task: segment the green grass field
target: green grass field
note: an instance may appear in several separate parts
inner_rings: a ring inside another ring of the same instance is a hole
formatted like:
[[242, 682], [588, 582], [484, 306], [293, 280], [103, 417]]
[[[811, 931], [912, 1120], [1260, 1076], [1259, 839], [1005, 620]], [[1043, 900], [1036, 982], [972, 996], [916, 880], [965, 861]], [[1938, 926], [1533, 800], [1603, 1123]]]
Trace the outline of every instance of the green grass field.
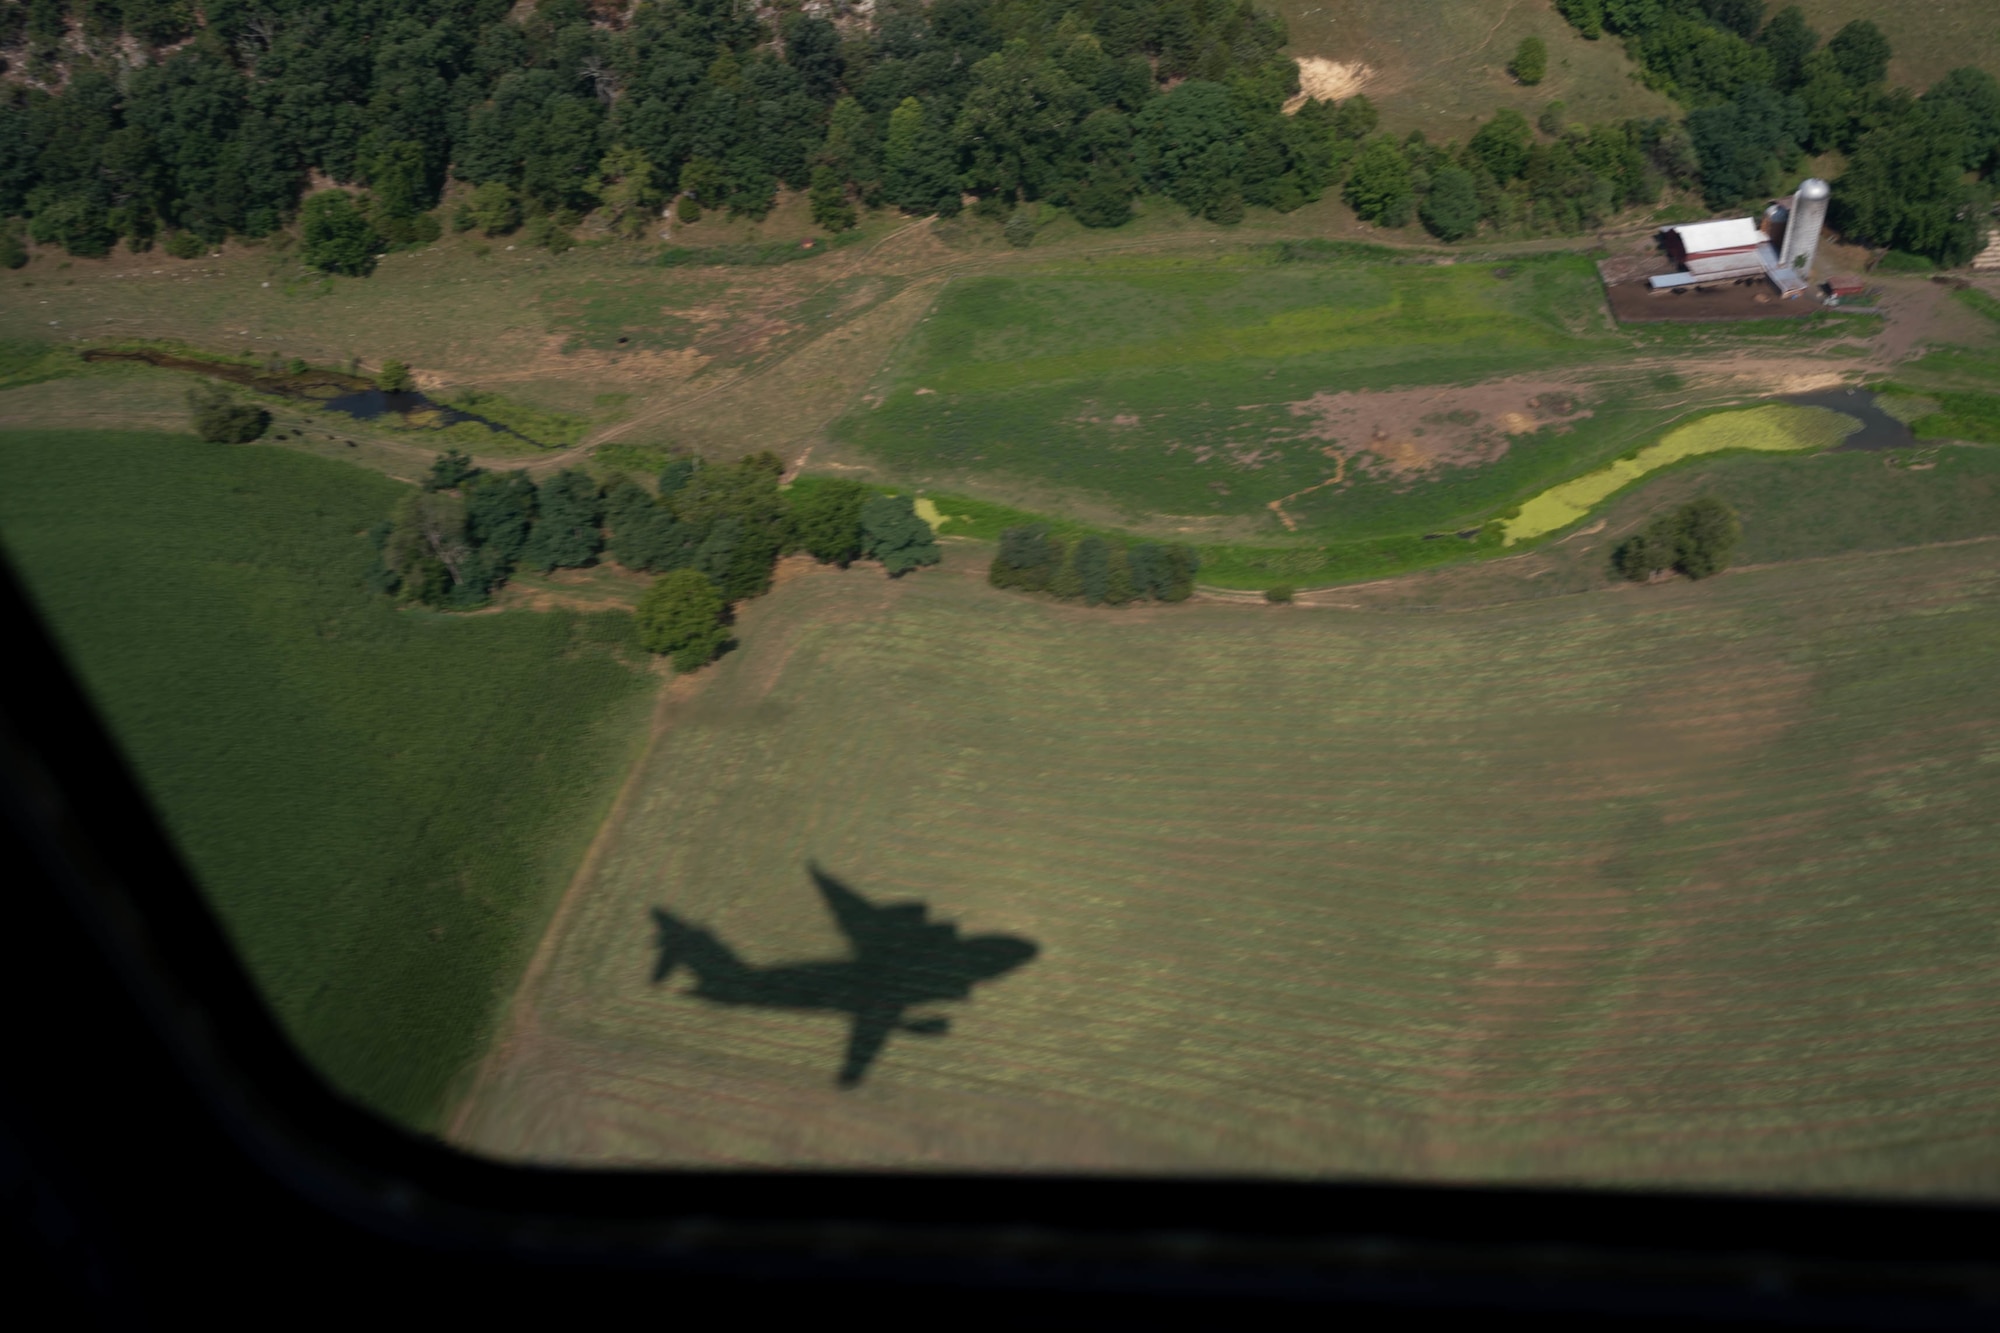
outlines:
[[[1594, 267], [1581, 256], [1439, 265], [1356, 247], [1276, 246], [1189, 257], [1106, 258], [952, 281], [859, 403], [831, 427], [835, 439], [891, 480], [1077, 519], [1177, 536], [1203, 545], [1209, 580], [1238, 586], [1376, 576], [1461, 557], [1465, 550], [1436, 536], [1479, 526], [1540, 493], [1629, 452], [1687, 412], [1692, 399], [1666, 358], [1796, 354], [1874, 335], [1879, 325], [1797, 321], [1614, 330]], [[1523, 400], [1560, 389], [1576, 403], [1572, 414], [1525, 422]]]
[[[454, 1123], [457, 1141], [505, 1157], [584, 1162], [1167, 1170], [1979, 1194], [2000, 1187], [1990, 1128], [2000, 1040], [1991, 868], [2000, 857], [2000, 711], [1984, 666], [2000, 648], [2000, 562], [1990, 544], [1856, 556], [1446, 616], [1210, 605], [1098, 613], [990, 591], [960, 547], [945, 568], [891, 583], [863, 569], [793, 579], [744, 616], [744, 642], [675, 713], [597, 867], [562, 919], [542, 982], [522, 998], [514, 1040]], [[1005, 931], [1037, 941], [1042, 956], [955, 1006], [948, 1036], [898, 1036], [860, 1089], [834, 1087], [845, 1025], [835, 1017], [708, 1005], [649, 982], [656, 904], [710, 928], [754, 963], [839, 955], [841, 944], [804, 875], [811, 858], [878, 899], [918, 899], [970, 931]]]
[[644, 733], [650, 685], [628, 615], [399, 613], [363, 584], [374, 554], [365, 536], [404, 488], [370, 471], [276, 448], [217, 446], [162, 432], [0, 432], [0, 544], [30, 587], [112, 726], [264, 993], [303, 1050], [340, 1089], [403, 1122], [430, 1129], [459, 1077], [483, 1049], [496, 1006], [510, 990]]
[[[1324, 481], [1334, 469], [1290, 405], [1324, 392], [1470, 380], [1590, 358], [1620, 344], [1605, 323], [1595, 276], [1588, 263], [1572, 257], [1513, 267], [1513, 280], [1495, 280], [1492, 266], [1276, 262], [1271, 251], [1240, 251], [1208, 259], [1108, 260], [1029, 274], [968, 279], [951, 285], [872, 390], [882, 401], [859, 405], [834, 427], [836, 436], [901, 475], [936, 469], [1020, 478], [1097, 497], [1134, 513], [1255, 516], [1270, 502]], [[1318, 521], [1332, 524], [1377, 488], [1360, 487]]]

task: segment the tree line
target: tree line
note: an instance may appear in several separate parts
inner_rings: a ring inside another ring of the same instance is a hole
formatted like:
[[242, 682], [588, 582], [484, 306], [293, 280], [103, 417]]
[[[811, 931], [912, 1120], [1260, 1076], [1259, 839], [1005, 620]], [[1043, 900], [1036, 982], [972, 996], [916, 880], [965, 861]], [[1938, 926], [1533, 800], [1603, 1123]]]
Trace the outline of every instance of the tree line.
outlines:
[[1764, 0], [1558, 0], [1558, 7], [1584, 38], [1618, 35], [1648, 82], [1687, 107], [1686, 130], [1705, 200], [1718, 210], [1781, 194], [1794, 184], [1807, 155], [1837, 150], [1848, 156], [1848, 168], [1834, 184], [1830, 222], [1851, 240], [1922, 255], [1947, 266], [1962, 264], [1984, 244], [1987, 211], [2000, 170], [2000, 81], [1976, 67], [1955, 68], [1920, 96], [1886, 83], [1893, 52], [1887, 37], [1868, 19], [1849, 22], [1824, 41], [1795, 4], [1768, 15]]
[[[1392, 228], [1420, 221], [1437, 236], [1578, 232], [1672, 187], [1700, 188], [1717, 208], [1773, 192], [1806, 151], [1849, 150], [1854, 162], [1836, 197], [1840, 225], [1871, 241], [1953, 261], [1969, 242], [1977, 170], [1990, 178], [2000, 138], [2000, 87], [1979, 70], [1956, 70], [1920, 98], [1885, 86], [1889, 46], [1872, 23], [1850, 23], [1823, 44], [1794, 6], [1765, 21], [1762, 0], [1560, 0], [1583, 35], [1622, 37], [1648, 80], [1686, 105], [1687, 117], [1576, 125], [1555, 102], [1535, 121], [1503, 111], [1462, 144], [1382, 134], [1365, 96], [1282, 110], [1299, 89], [1282, 19], [1241, 0], [881, 0], [868, 21], [789, 14], [769, 23], [733, 0], [543, 0], [521, 19], [507, 0], [217, 0], [198, 9], [179, 0], [0, 0], [0, 41], [26, 78], [0, 85], [0, 216], [27, 218], [34, 240], [86, 256], [157, 243], [190, 258], [231, 235], [260, 237], [299, 221], [308, 262], [330, 271], [365, 274], [382, 248], [434, 240], [447, 225], [563, 249], [586, 212], [636, 236], [672, 203], [688, 219], [709, 208], [762, 217], [784, 187], [808, 192], [817, 225], [841, 231], [867, 206], [954, 215], [968, 193], [989, 217], [1053, 203], [1093, 228], [1121, 225], [1146, 192], [1225, 224], [1253, 205], [1287, 211], [1337, 188], [1364, 219]], [[1525, 44], [1511, 66], [1523, 83], [1539, 79], [1547, 53]], [[452, 179], [469, 186], [447, 219], [438, 204]], [[316, 173], [347, 188], [305, 193]]]
[[1123, 545], [1095, 535], [1068, 538], [1054, 534], [1043, 524], [1004, 529], [989, 571], [989, 582], [995, 587], [1048, 593], [1064, 600], [1079, 600], [1088, 605], [1123, 605], [1138, 601], [1181, 602], [1191, 595], [1200, 560], [1196, 551], [1189, 546], [1143, 543]]
[[[521, 471], [482, 471], [459, 451], [439, 455], [420, 489], [403, 498], [371, 535], [381, 553], [375, 588], [404, 602], [462, 611], [484, 605], [519, 568], [540, 572], [586, 567], [608, 559], [634, 571], [665, 575], [642, 605], [642, 633], [654, 651], [673, 653], [684, 670], [707, 660], [723, 643], [720, 627], [727, 605], [768, 592], [777, 559], [796, 550], [842, 566], [861, 558], [878, 559], [892, 577], [941, 559], [935, 538], [908, 496], [885, 496], [846, 479], [812, 480], [781, 490], [782, 463], [766, 451], [723, 465], [692, 456], [674, 459], [660, 474], [656, 493], [622, 476], [605, 486], [583, 470], [563, 470], [539, 484]], [[712, 604], [706, 631], [687, 638], [688, 607]]]

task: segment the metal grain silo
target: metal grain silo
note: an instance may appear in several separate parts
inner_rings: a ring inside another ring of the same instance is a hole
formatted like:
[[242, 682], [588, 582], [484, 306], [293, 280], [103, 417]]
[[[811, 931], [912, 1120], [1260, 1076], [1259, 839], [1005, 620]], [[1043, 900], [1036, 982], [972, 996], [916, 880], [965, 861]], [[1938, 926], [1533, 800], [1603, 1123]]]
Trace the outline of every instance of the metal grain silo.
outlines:
[[1811, 177], [1801, 184], [1791, 203], [1780, 261], [1793, 266], [1802, 277], [1810, 277], [1827, 212], [1830, 188], [1826, 181]]

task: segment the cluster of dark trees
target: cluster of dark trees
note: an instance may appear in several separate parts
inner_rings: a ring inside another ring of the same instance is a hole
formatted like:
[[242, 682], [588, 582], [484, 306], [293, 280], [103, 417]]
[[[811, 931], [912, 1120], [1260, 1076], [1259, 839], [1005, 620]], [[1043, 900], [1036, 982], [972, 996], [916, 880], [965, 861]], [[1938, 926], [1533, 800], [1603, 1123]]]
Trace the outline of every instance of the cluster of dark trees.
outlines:
[[1533, 124], [1519, 112], [1503, 108], [1463, 145], [1430, 143], [1419, 130], [1399, 142], [1389, 135], [1375, 135], [1362, 146], [1345, 182], [1344, 197], [1362, 219], [1393, 228], [1418, 220], [1442, 240], [1457, 241], [1473, 234], [1483, 223], [1503, 232], [1571, 233], [1595, 227], [1630, 205], [1657, 202], [1666, 185], [1689, 186], [1697, 179], [1693, 153], [1685, 128], [1665, 118], [1588, 126], [1563, 122], [1563, 104], [1557, 101]]
[[1670, 569], [1694, 580], [1717, 574], [1728, 566], [1740, 535], [1740, 523], [1734, 509], [1717, 497], [1705, 496], [1655, 516], [1644, 529], [1615, 546], [1611, 562], [1615, 576], [1642, 583]]
[[1081, 600], [1089, 605], [1120, 605], [1143, 600], [1181, 602], [1191, 595], [1200, 559], [1193, 547], [1142, 543], [1122, 546], [1095, 535], [1067, 538], [1051, 534], [1044, 525], [1010, 527], [1003, 531], [996, 556], [989, 568], [989, 582], [995, 587], [1047, 592], [1059, 598]]
[[1767, 16], [1764, 0], [1558, 0], [1558, 6], [1584, 37], [1618, 34], [1650, 83], [1689, 107], [1686, 126], [1704, 196], [1718, 209], [1779, 194], [1793, 183], [1805, 156], [1837, 149], [1849, 155], [1849, 168], [1834, 185], [1832, 223], [1852, 240], [1924, 255], [1948, 266], [1962, 263], [1983, 244], [1985, 209], [1992, 199], [1991, 181], [2000, 171], [2000, 81], [1973, 67], [1953, 70], [1920, 97], [1886, 84], [1891, 45], [1875, 23], [1854, 20], [1823, 42], [1796, 5]]
[[272, 418], [268, 411], [253, 404], [239, 401], [224, 386], [195, 386], [188, 391], [187, 399], [195, 432], [202, 440], [213, 443], [248, 443], [260, 438], [270, 426]]
[[842, 566], [859, 557], [878, 558], [892, 576], [940, 560], [936, 539], [907, 496], [877, 495], [856, 481], [816, 481], [781, 491], [782, 463], [767, 452], [721, 466], [691, 456], [675, 459], [659, 476], [657, 494], [622, 477], [605, 486], [580, 470], [564, 470], [538, 485], [522, 471], [481, 471], [461, 452], [440, 454], [421, 489], [405, 498], [374, 534], [383, 555], [377, 586], [403, 600], [448, 609], [469, 609], [484, 603], [520, 566], [538, 571], [589, 566], [606, 557], [635, 572], [689, 574], [705, 583], [722, 606], [769, 590], [774, 565], [780, 556], [799, 549]]
[[[28, 215], [37, 241], [102, 255], [122, 236], [143, 247], [161, 232], [192, 253], [231, 234], [261, 236], [289, 223], [313, 171], [369, 191], [359, 199], [328, 192], [309, 207], [314, 257], [325, 266], [365, 272], [368, 247], [434, 238], [434, 210], [450, 177], [478, 186], [453, 224], [497, 233], [532, 224], [552, 243], [586, 211], [605, 208], [616, 225], [641, 228], [665, 198], [761, 216], [782, 186], [810, 190], [824, 225], [851, 224], [855, 202], [955, 212], [965, 190], [1001, 211], [1024, 199], [1061, 203], [1094, 225], [1116, 225], [1139, 189], [1161, 190], [1212, 216], [1234, 217], [1246, 201], [1293, 207], [1326, 187], [1337, 155], [1325, 122], [1277, 114], [1298, 83], [1281, 23], [1244, 0], [1085, 0], [1059, 7], [1031, 0], [885, 0], [867, 25], [789, 14], [774, 28], [736, 0], [643, 0], [637, 5], [544, 0], [518, 22], [508, 0], [216, 0], [197, 9], [175, 0], [3, 0], [0, 39], [21, 42], [31, 86], [10, 82], [0, 94], [0, 215]], [[150, 53], [139, 69], [121, 66], [122, 38]]]

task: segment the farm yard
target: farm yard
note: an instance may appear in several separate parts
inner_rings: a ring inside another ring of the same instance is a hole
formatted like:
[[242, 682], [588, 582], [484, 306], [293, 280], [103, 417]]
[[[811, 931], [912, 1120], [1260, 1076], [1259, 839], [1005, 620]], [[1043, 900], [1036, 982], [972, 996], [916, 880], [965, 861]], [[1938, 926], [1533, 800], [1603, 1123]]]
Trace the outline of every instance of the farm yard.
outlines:
[[[967, 545], [942, 570], [898, 582], [824, 569], [789, 581], [744, 615], [745, 646], [680, 695], [560, 914], [451, 1138], [507, 1159], [598, 1163], [926, 1166], [1274, 1173], [1976, 1194], [2000, 1186], [2000, 1153], [1983, 1143], [2000, 1040], [2000, 994], [1986, 894], [2000, 830], [1977, 814], [2000, 798], [2000, 712], [1974, 663], [2000, 650], [2000, 582], [1990, 541], [1755, 569], [1718, 580], [1433, 616], [1204, 605], [1104, 615], [991, 593]], [[879, 901], [919, 900], [969, 932], [1015, 933], [1040, 945], [1038, 959], [951, 1007], [948, 1034], [896, 1037], [861, 1088], [834, 1087], [846, 1026], [835, 1016], [712, 1006], [650, 982], [655, 906], [716, 932], [755, 964], [840, 955], [841, 943], [805, 876], [811, 860]]]

